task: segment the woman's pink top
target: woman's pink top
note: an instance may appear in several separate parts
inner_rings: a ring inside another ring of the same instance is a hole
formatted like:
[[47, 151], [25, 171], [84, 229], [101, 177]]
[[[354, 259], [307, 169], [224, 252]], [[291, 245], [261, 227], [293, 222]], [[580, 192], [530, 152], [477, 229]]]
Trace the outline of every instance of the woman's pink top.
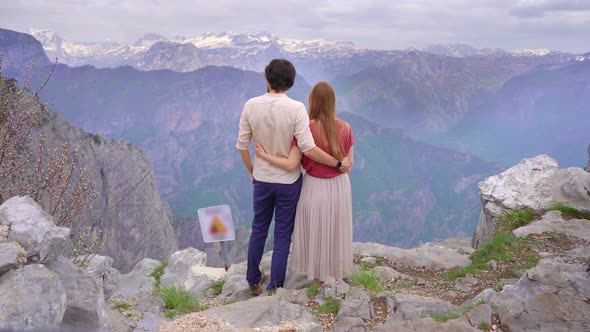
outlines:
[[[318, 163], [303, 155], [301, 163], [307, 174], [319, 178], [331, 178], [343, 174], [339, 170], [334, 167], [329, 166]], [[354, 137], [350, 126], [343, 121], [339, 120], [337, 123], [337, 129], [340, 134], [340, 146], [344, 157], [348, 155], [350, 149], [354, 144]], [[316, 124], [314, 122], [310, 122], [310, 127], [316, 146], [334, 157], [334, 155], [321, 126], [320, 125], [317, 131], [315, 129]]]

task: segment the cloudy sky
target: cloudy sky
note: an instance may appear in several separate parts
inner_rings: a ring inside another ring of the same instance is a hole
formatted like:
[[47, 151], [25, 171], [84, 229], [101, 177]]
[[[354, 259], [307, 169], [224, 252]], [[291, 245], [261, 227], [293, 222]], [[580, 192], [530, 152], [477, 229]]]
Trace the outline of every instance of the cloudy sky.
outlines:
[[268, 31], [283, 38], [311, 39], [320, 38], [354, 42], [358, 47], [380, 49], [402, 49], [440, 43], [465, 43], [480, 47], [498, 47], [506, 49], [539, 48], [577, 52], [590, 52], [590, 0], [363, 0], [299, 0], [260, 0], [254, 1], [232, 0], [48, 0], [0, 0], [0, 27], [26, 32], [29, 28], [48, 28], [68, 41], [101, 41], [109, 39], [121, 42], [133, 41], [145, 33], [154, 32], [170, 37], [181, 35], [189, 37], [202, 33], [227, 31], [244, 32]]

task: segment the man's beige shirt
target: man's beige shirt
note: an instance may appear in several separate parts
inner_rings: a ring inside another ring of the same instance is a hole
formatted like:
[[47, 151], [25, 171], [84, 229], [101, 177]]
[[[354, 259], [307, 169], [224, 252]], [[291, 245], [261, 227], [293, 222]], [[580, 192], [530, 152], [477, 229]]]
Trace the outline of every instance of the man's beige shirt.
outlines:
[[[236, 148], [240, 150], [248, 150], [252, 139], [257, 143], [263, 146], [268, 153], [277, 156], [288, 157], [289, 152], [292, 145], [293, 138], [297, 139], [298, 145], [302, 152], [310, 150], [316, 146], [309, 128], [309, 118], [303, 103], [291, 99], [285, 94], [267, 93], [261, 96], [250, 99], [245, 104], [240, 118], [239, 133]], [[299, 178], [301, 171], [299, 167], [291, 172], [279, 168], [259, 158], [255, 158], [253, 175], [256, 180], [269, 183], [291, 184]]]

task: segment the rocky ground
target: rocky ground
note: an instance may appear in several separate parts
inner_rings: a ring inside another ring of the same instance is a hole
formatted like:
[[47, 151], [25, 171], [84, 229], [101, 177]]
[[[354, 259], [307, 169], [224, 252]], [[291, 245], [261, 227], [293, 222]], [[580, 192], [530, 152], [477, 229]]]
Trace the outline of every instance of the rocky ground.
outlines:
[[[559, 170], [552, 159], [541, 156], [523, 162], [509, 170], [480, 184], [484, 209], [475, 238], [454, 238], [409, 249], [390, 247], [374, 243], [354, 243], [355, 274], [342, 280], [327, 279], [322, 285], [307, 280], [305, 275], [290, 272], [284, 287], [274, 293], [251, 297], [245, 280], [246, 262], [236, 263], [228, 270], [209, 266], [211, 254], [190, 247], [174, 253], [165, 262], [144, 258], [128, 274], [119, 274], [110, 257], [96, 256], [85, 266], [76, 265], [69, 230], [55, 226], [51, 218], [30, 198], [11, 198], [0, 207], [0, 328], [41, 328], [54, 327], [92, 329], [106, 328], [115, 331], [410, 331], [590, 331], [590, 194], [581, 189], [590, 187], [590, 174], [579, 169]], [[266, 253], [261, 264], [266, 271], [270, 271], [271, 253]], [[564, 203], [558, 206], [550, 202]]]

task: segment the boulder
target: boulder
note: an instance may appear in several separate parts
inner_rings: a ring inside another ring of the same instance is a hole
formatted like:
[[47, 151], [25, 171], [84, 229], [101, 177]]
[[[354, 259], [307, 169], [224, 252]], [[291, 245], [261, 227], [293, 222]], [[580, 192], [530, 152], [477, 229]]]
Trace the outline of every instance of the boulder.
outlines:
[[0, 243], [0, 275], [4, 272], [12, 268], [18, 267], [22, 265], [26, 262], [26, 253], [18, 243], [14, 242], [9, 242], [7, 243]]
[[435, 243], [428, 243], [420, 247], [409, 249], [403, 249], [395, 247], [391, 247], [376, 243], [363, 243], [355, 242], [353, 245], [353, 253], [364, 256], [381, 256], [404, 265], [415, 267], [423, 267], [436, 270], [445, 269], [449, 269], [457, 267], [463, 267], [472, 263], [466, 254], [462, 254], [457, 251], [444, 246], [438, 245]]
[[385, 283], [386, 283], [393, 280], [403, 279], [407, 279], [410, 277], [407, 275], [399, 272], [387, 266], [378, 266], [374, 268], [373, 267], [373, 271], [377, 277], [383, 281]]
[[92, 274], [101, 279], [102, 279], [103, 285], [104, 298], [107, 299], [118, 289], [118, 285], [120, 273], [117, 269], [112, 266], [114, 259], [108, 256], [95, 255], [95, 256], [91, 258], [87, 265], [84, 269], [88, 272]]
[[0, 279], [0, 327], [12, 329], [27, 329], [56, 328], [61, 324], [67, 305], [67, 298], [66, 291], [56, 274], [41, 264], [32, 264], [16, 270], [12, 270], [4, 274]]
[[137, 263], [137, 264], [130, 273], [121, 275], [119, 279], [119, 288], [114, 295], [121, 296], [127, 298], [139, 298], [141, 294], [151, 293], [155, 285], [155, 278], [150, 276], [155, 269], [157, 267], [161, 264], [159, 261], [147, 258], [146, 258]]
[[341, 320], [347, 317], [358, 317], [362, 319], [367, 320], [371, 319], [371, 298], [368, 293], [362, 290], [354, 288], [350, 290], [346, 295], [345, 299], [341, 303], [340, 309], [337, 315], [336, 320]]
[[356, 317], [347, 317], [335, 323], [333, 330], [335, 332], [362, 332], [366, 331], [366, 326], [362, 318]]
[[71, 257], [73, 251], [73, 247], [70, 237], [70, 229], [65, 227], [57, 227], [54, 222], [52, 217], [41, 208], [41, 206], [28, 196], [15, 196], [3, 203], [0, 207], [0, 218], [3, 224], [10, 224], [10, 229], [7, 240], [17, 242], [25, 249], [27, 258], [38, 254], [42, 262], [47, 262], [55, 259], [59, 256]]
[[276, 292], [276, 296], [280, 298], [281, 300], [301, 306], [305, 306], [308, 301], [307, 289], [292, 289], [278, 288]]
[[94, 275], [83, 270], [75, 265], [68, 259], [61, 256], [46, 266], [58, 276], [67, 294], [67, 306], [63, 318], [61, 326], [67, 328], [75, 328], [96, 329], [106, 327], [106, 307], [103, 292], [103, 288], [102, 279]]
[[545, 232], [560, 233], [573, 237], [577, 237], [590, 242], [590, 220], [582, 219], [578, 219], [566, 220], [562, 218], [561, 212], [557, 211], [549, 211], [543, 215], [541, 219], [530, 224], [519, 228], [513, 231], [513, 234], [519, 237], [525, 237], [532, 234], [541, 234]]
[[559, 259], [542, 259], [537, 266], [531, 269], [513, 286], [505, 286], [502, 292], [493, 294], [490, 300], [490, 305], [499, 316], [503, 329], [510, 331], [532, 330], [549, 331], [585, 331], [590, 330], [590, 277], [587, 271], [587, 265], [566, 263]]
[[425, 317], [427, 318], [399, 321], [388, 321], [383, 325], [376, 327], [373, 331], [387, 332], [392, 331], [409, 331], [432, 332], [479, 332], [480, 330], [471, 326], [468, 320], [464, 317], [459, 318], [447, 321], [448, 322], [437, 322], [429, 317]]
[[230, 327], [235, 328], [251, 328], [277, 326], [284, 322], [290, 322], [294, 324], [305, 331], [318, 327], [317, 321], [308, 310], [300, 306], [288, 302], [282, 301], [278, 296], [260, 296], [250, 300], [213, 308], [201, 312], [201, 315], [224, 322]]
[[158, 332], [159, 327], [166, 322], [165, 318], [157, 314], [149, 312], [146, 312], [143, 316], [141, 320], [137, 322], [137, 324], [133, 332]]
[[205, 266], [207, 257], [205, 253], [193, 248], [188, 248], [177, 252], [172, 255], [169, 262], [161, 279], [162, 284], [167, 285], [178, 285], [188, 290], [194, 295], [198, 297], [204, 294], [210, 285], [214, 282], [224, 279], [226, 273], [223, 268], [213, 268]]
[[323, 300], [328, 298], [339, 299], [344, 299], [347, 294], [351, 288], [349, 285], [342, 280], [337, 280], [332, 277], [327, 277], [322, 286], [319, 293], [322, 299]]
[[530, 159], [525, 159], [513, 167], [499, 174], [488, 178], [479, 184], [479, 188], [483, 207], [478, 226], [472, 239], [473, 248], [480, 248], [491, 239], [497, 228], [496, 224], [498, 219], [507, 211], [526, 207], [542, 214], [557, 202], [564, 202], [573, 207], [583, 211], [590, 211], [590, 196], [586, 188], [590, 188], [590, 174], [579, 168], [559, 169], [556, 161], [544, 154]]
[[470, 293], [474, 287], [478, 284], [479, 284], [479, 279], [475, 278], [472, 274], [467, 274], [466, 276], [457, 278], [455, 281], [455, 284], [453, 290], [464, 293]]
[[386, 321], [389, 322], [418, 319], [426, 317], [432, 314], [439, 315], [445, 315], [451, 313], [461, 313], [462, 311], [460, 307], [454, 305], [447, 301], [439, 299], [410, 294], [396, 294], [394, 297], [394, 307], [396, 308], [395, 313]]
[[492, 308], [487, 304], [481, 304], [467, 313], [467, 317], [472, 326], [476, 327], [480, 327], [484, 322], [488, 327], [492, 327]]
[[161, 298], [154, 294], [155, 278], [149, 275], [162, 263], [153, 259], [145, 258], [139, 262], [130, 273], [119, 276], [119, 287], [109, 299], [119, 301], [126, 298], [128, 299], [132, 298], [138, 300], [133, 309], [141, 312], [152, 312], [156, 313], [160, 312], [164, 304]]
[[117, 332], [131, 332], [138, 325], [132, 318], [126, 317], [117, 310], [107, 309], [107, 313], [108, 325], [107, 327], [108, 331]]

